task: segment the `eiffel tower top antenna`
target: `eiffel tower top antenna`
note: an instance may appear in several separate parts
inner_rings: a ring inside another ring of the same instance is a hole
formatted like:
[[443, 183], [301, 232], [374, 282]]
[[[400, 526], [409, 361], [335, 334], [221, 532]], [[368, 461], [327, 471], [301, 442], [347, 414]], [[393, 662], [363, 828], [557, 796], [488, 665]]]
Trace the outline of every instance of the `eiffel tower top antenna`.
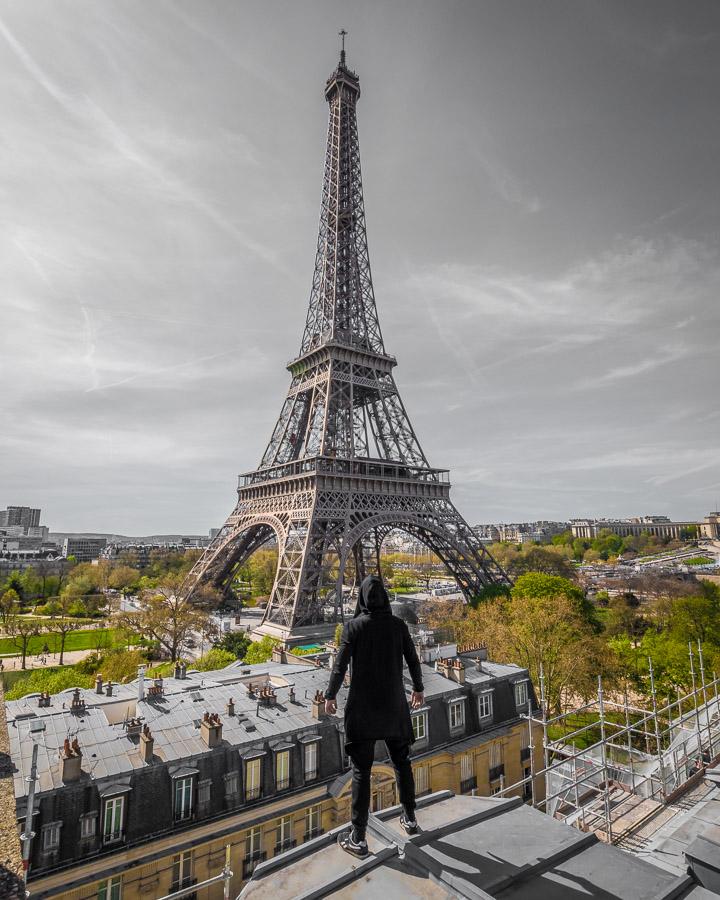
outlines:
[[345, 42], [345, 38], [348, 32], [343, 28], [338, 33], [341, 39], [340, 65], [344, 67], [346, 65]]

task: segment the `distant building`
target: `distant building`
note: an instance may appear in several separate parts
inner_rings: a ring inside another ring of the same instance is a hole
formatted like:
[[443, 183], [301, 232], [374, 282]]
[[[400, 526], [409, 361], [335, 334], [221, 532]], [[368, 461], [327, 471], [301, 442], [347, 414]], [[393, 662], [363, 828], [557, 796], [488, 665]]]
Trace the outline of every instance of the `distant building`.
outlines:
[[63, 542], [62, 555], [67, 558], [71, 556], [75, 558], [78, 562], [87, 562], [97, 559], [108, 543], [106, 538], [102, 538], [66, 537]]
[[483, 542], [490, 543], [499, 541], [519, 544], [528, 543], [549, 543], [554, 535], [560, 534], [568, 529], [568, 523], [541, 520], [534, 522], [512, 523], [500, 523], [474, 526], [474, 531]]
[[[62, 692], [43, 700], [39, 695], [6, 704], [18, 826], [25, 827], [33, 740], [40, 744], [28, 884], [33, 897], [72, 900], [92, 898], [135, 900], [163, 896], [217, 874], [224, 863], [226, 843], [231, 845], [232, 893], [235, 898], [259, 863], [348, 822], [352, 775], [344, 750], [343, 715], [327, 717], [322, 696], [329, 677], [328, 667], [277, 649], [272, 662], [249, 666], [239, 662], [212, 672], [175, 671], [176, 677]], [[457, 655], [457, 647], [424, 643], [418, 635], [425, 685], [425, 707], [413, 712], [412, 763], [419, 797], [441, 789], [489, 795], [528, 776], [531, 753], [541, 753], [540, 729], [533, 731], [533, 751], [524, 714], [538, 705], [526, 669], [487, 661], [481, 649]], [[382, 810], [397, 803], [395, 774], [379, 743], [372, 787], [372, 810]], [[512, 791], [515, 796], [530, 795], [530, 782]], [[344, 686], [338, 698], [342, 708], [348, 693]]]
[[215, 537], [219, 534], [221, 529], [219, 528], [211, 528], [209, 531], [209, 537], [211, 541], [215, 539]]
[[[698, 536], [711, 538], [717, 536], [719, 513], [712, 513], [702, 522], [692, 521], [674, 522], [664, 516], [651, 516], [635, 517], [621, 520], [599, 519], [581, 519], [571, 520], [571, 529], [574, 538], [593, 539], [599, 536], [601, 532], [608, 531], [621, 537], [637, 536], [648, 534], [664, 539], [682, 539], [688, 536], [688, 532], [696, 532]], [[715, 534], [710, 533], [715, 529]]]
[[8, 506], [4, 511], [0, 511], [0, 528], [7, 526], [20, 526], [24, 528], [28, 528], [39, 525], [41, 510], [22, 506]]

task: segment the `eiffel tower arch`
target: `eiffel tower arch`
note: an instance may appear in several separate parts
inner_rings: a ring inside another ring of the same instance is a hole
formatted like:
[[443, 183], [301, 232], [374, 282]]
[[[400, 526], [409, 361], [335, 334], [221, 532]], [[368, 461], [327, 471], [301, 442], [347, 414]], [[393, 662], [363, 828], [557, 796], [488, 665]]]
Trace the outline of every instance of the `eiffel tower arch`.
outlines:
[[428, 546], [446, 564], [467, 599], [487, 585], [509, 580], [450, 501], [449, 471], [430, 467], [410, 422], [392, 375], [398, 361], [386, 352], [377, 312], [368, 253], [356, 112], [360, 89], [358, 76], [347, 67], [343, 46], [339, 64], [324, 86], [329, 118], [319, 231], [309, 306], [299, 355], [287, 365], [292, 382], [258, 469], [239, 476], [237, 504], [216, 537], [192, 569], [182, 589], [187, 596], [204, 583], [227, 589], [235, 571], [253, 552], [274, 538], [280, 555], [272, 593], [259, 631], [291, 641], [322, 633], [342, 618], [342, 586], [349, 564], [358, 577], [378, 569], [380, 545], [389, 532], [400, 527]]

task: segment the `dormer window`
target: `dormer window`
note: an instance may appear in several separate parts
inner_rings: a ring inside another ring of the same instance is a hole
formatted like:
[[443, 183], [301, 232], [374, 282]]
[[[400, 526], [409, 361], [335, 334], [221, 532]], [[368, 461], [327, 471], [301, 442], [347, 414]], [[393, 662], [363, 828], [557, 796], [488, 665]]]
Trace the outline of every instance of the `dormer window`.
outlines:
[[516, 682], [514, 686], [515, 706], [519, 709], [527, 705], [528, 701], [528, 682], [527, 680], [524, 681]]

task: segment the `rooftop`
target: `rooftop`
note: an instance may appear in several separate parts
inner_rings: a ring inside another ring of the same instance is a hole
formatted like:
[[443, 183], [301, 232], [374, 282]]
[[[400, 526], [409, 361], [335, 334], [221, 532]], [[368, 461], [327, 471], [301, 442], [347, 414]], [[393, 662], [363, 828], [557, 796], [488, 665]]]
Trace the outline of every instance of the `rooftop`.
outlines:
[[593, 897], [602, 900], [656, 900], [678, 898], [709, 900], [720, 895], [700, 885], [703, 874], [674, 873], [598, 840], [595, 835], [583, 833], [523, 804], [522, 800], [457, 796], [445, 791], [421, 799], [418, 810], [419, 834], [410, 838], [399, 828], [399, 806], [370, 815], [368, 830], [369, 857], [363, 861], [351, 858], [336, 845], [337, 836], [348, 827], [336, 829], [259, 865], [238, 900], [284, 900], [327, 897], [364, 898], [483, 898], [565, 900]]
[[[139, 719], [150, 728], [154, 742], [154, 756], [161, 762], [181, 764], [211, 751], [201, 736], [200, 722], [206, 712], [219, 714], [223, 723], [223, 741], [241, 751], [250, 750], [269, 738], [316, 732], [320, 723], [311, 710], [314, 695], [327, 687], [329, 668], [299, 663], [270, 663], [247, 666], [239, 662], [219, 670], [204, 672], [188, 671], [185, 678], [164, 678], [160, 695], [150, 695], [153, 679], [145, 679], [144, 699], [138, 700], [138, 680], [123, 685], [113, 684], [112, 696], [96, 693], [94, 689], [68, 689], [48, 698], [46, 707], [39, 705], [39, 694], [31, 694], [19, 700], [7, 702], [6, 707], [11, 756], [15, 764], [14, 783], [16, 799], [26, 797], [33, 745], [40, 721], [46, 726], [39, 741], [37, 791], [41, 793], [62, 787], [61, 749], [66, 738], [77, 738], [83, 754], [83, 772], [98, 781], [120, 777], [146, 765], [138, 751], [139, 729], [126, 729], [129, 719]], [[464, 657], [466, 685], [472, 690], [482, 690], [483, 685], [527, 675], [523, 668], [484, 661], [478, 663]], [[462, 691], [462, 686], [423, 663], [427, 701], [450, 697]], [[277, 697], [275, 706], [265, 706], [247, 690], [249, 686], [271, 686]], [[347, 692], [344, 687], [339, 694], [339, 705], [343, 707]], [[234, 705], [234, 715], [225, 713], [230, 699]], [[73, 695], [80, 701], [73, 710]]]

